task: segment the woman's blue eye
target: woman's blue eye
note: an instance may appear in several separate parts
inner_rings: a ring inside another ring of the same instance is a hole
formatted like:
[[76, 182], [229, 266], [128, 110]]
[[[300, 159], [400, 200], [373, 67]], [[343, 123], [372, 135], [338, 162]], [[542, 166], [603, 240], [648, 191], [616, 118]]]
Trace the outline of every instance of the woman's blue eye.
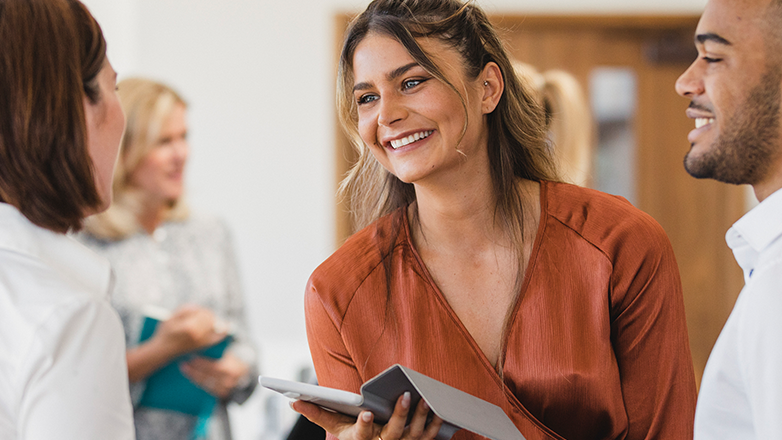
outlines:
[[377, 97], [376, 95], [366, 94], [368, 95], [363, 95], [358, 98], [357, 102], [359, 105], [366, 104], [370, 102], [374, 101], [378, 98]]
[[402, 88], [405, 90], [413, 88], [420, 84], [424, 82], [424, 80], [416, 79], [410, 79], [412, 80], [407, 80], [402, 83]]

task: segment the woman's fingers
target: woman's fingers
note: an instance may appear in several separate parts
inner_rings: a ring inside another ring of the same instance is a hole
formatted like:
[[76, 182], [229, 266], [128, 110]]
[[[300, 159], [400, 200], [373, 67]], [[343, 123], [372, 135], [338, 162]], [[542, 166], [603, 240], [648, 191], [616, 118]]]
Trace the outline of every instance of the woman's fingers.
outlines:
[[408, 414], [410, 409], [411, 397], [410, 392], [404, 392], [397, 400], [394, 410], [391, 417], [386, 425], [382, 430], [380, 435], [384, 440], [387, 439], [395, 440], [403, 437]]
[[351, 417], [325, 410], [316, 405], [302, 401], [295, 401], [290, 405], [293, 409], [301, 414], [312, 422], [320, 426], [328, 432], [342, 440], [370, 440], [376, 437], [376, 428], [373, 422], [373, 414], [368, 411], [364, 411], [355, 419]]
[[408, 428], [408, 433], [410, 438], [415, 439], [421, 438], [427, 426], [427, 420], [430, 408], [422, 398], [417, 405], [410, 424]]
[[427, 426], [423, 434], [422, 439], [434, 439], [437, 435], [443, 423], [443, 421], [440, 417], [435, 415]]
[[375, 440], [379, 437], [385, 440], [396, 440], [409, 439], [413, 440], [434, 439], [439, 431], [443, 421], [435, 415], [427, 425], [427, 420], [430, 408], [422, 398], [419, 402], [412, 417], [410, 425], [406, 426], [407, 417], [411, 406], [411, 393], [405, 392], [397, 401], [392, 415], [387, 424], [381, 427], [373, 423], [374, 418], [371, 412], [363, 411], [356, 419], [340, 414], [325, 410], [313, 404], [302, 401], [296, 401], [291, 404], [293, 409], [341, 440]]
[[355, 436], [340, 436], [340, 439], [347, 438], [352, 438], [358, 440], [373, 440], [376, 436], [375, 432], [378, 431], [377, 426], [373, 424], [374, 416], [370, 411], [363, 411], [358, 416], [354, 427], [355, 429]]

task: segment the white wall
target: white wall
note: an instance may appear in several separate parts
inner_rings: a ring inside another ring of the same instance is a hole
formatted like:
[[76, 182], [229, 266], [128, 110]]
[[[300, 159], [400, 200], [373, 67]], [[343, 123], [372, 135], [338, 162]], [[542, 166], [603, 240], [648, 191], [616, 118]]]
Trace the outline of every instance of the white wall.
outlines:
[[[189, 100], [192, 154], [187, 176], [190, 199], [195, 208], [221, 214], [233, 228], [247, 299], [247, 313], [261, 350], [264, 374], [293, 378], [297, 367], [308, 362], [302, 305], [304, 286], [311, 271], [333, 251], [335, 177], [333, 173], [334, 106], [333, 101], [334, 14], [361, 10], [367, 0], [84, 0], [102, 25], [109, 45], [109, 57], [122, 78], [134, 75], [151, 76], [175, 86]], [[699, 13], [707, 0], [659, 0], [655, 2], [616, 0], [478, 0], [489, 13]], [[251, 403], [240, 413], [237, 440], [258, 438], [262, 426], [258, 407]], [[262, 393], [257, 393], [256, 403], [269, 397]]]

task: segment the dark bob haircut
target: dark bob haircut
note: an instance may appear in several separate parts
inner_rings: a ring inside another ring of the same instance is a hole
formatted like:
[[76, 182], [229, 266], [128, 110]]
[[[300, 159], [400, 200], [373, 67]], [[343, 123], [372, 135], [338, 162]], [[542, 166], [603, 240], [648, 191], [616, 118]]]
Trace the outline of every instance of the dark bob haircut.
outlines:
[[34, 224], [58, 232], [80, 229], [84, 215], [102, 204], [94, 181], [92, 165], [88, 150], [84, 105], [84, 97], [94, 104], [100, 100], [97, 76], [106, 60], [106, 44], [100, 27], [84, 5], [77, 0], [0, 0], [0, 118], [0, 201], [13, 205]]

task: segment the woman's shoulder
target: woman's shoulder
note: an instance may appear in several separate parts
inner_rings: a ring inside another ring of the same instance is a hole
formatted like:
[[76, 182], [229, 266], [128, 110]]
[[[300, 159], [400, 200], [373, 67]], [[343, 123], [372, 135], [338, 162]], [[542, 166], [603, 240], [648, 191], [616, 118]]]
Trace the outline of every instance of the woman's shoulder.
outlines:
[[380, 270], [384, 259], [399, 239], [400, 234], [405, 230], [402, 222], [404, 217], [401, 209], [376, 221], [354, 234], [330, 256], [314, 270], [310, 278], [308, 292], [313, 291], [323, 293], [338, 285], [341, 292], [355, 292], [374, 271]]
[[659, 223], [648, 214], [637, 208], [624, 198], [599, 191], [570, 184], [546, 182], [543, 186], [545, 189], [543, 198], [544, 208], [548, 216], [575, 232], [604, 251], [610, 251], [613, 247], [631, 242], [641, 243], [670, 245], [667, 236]]

